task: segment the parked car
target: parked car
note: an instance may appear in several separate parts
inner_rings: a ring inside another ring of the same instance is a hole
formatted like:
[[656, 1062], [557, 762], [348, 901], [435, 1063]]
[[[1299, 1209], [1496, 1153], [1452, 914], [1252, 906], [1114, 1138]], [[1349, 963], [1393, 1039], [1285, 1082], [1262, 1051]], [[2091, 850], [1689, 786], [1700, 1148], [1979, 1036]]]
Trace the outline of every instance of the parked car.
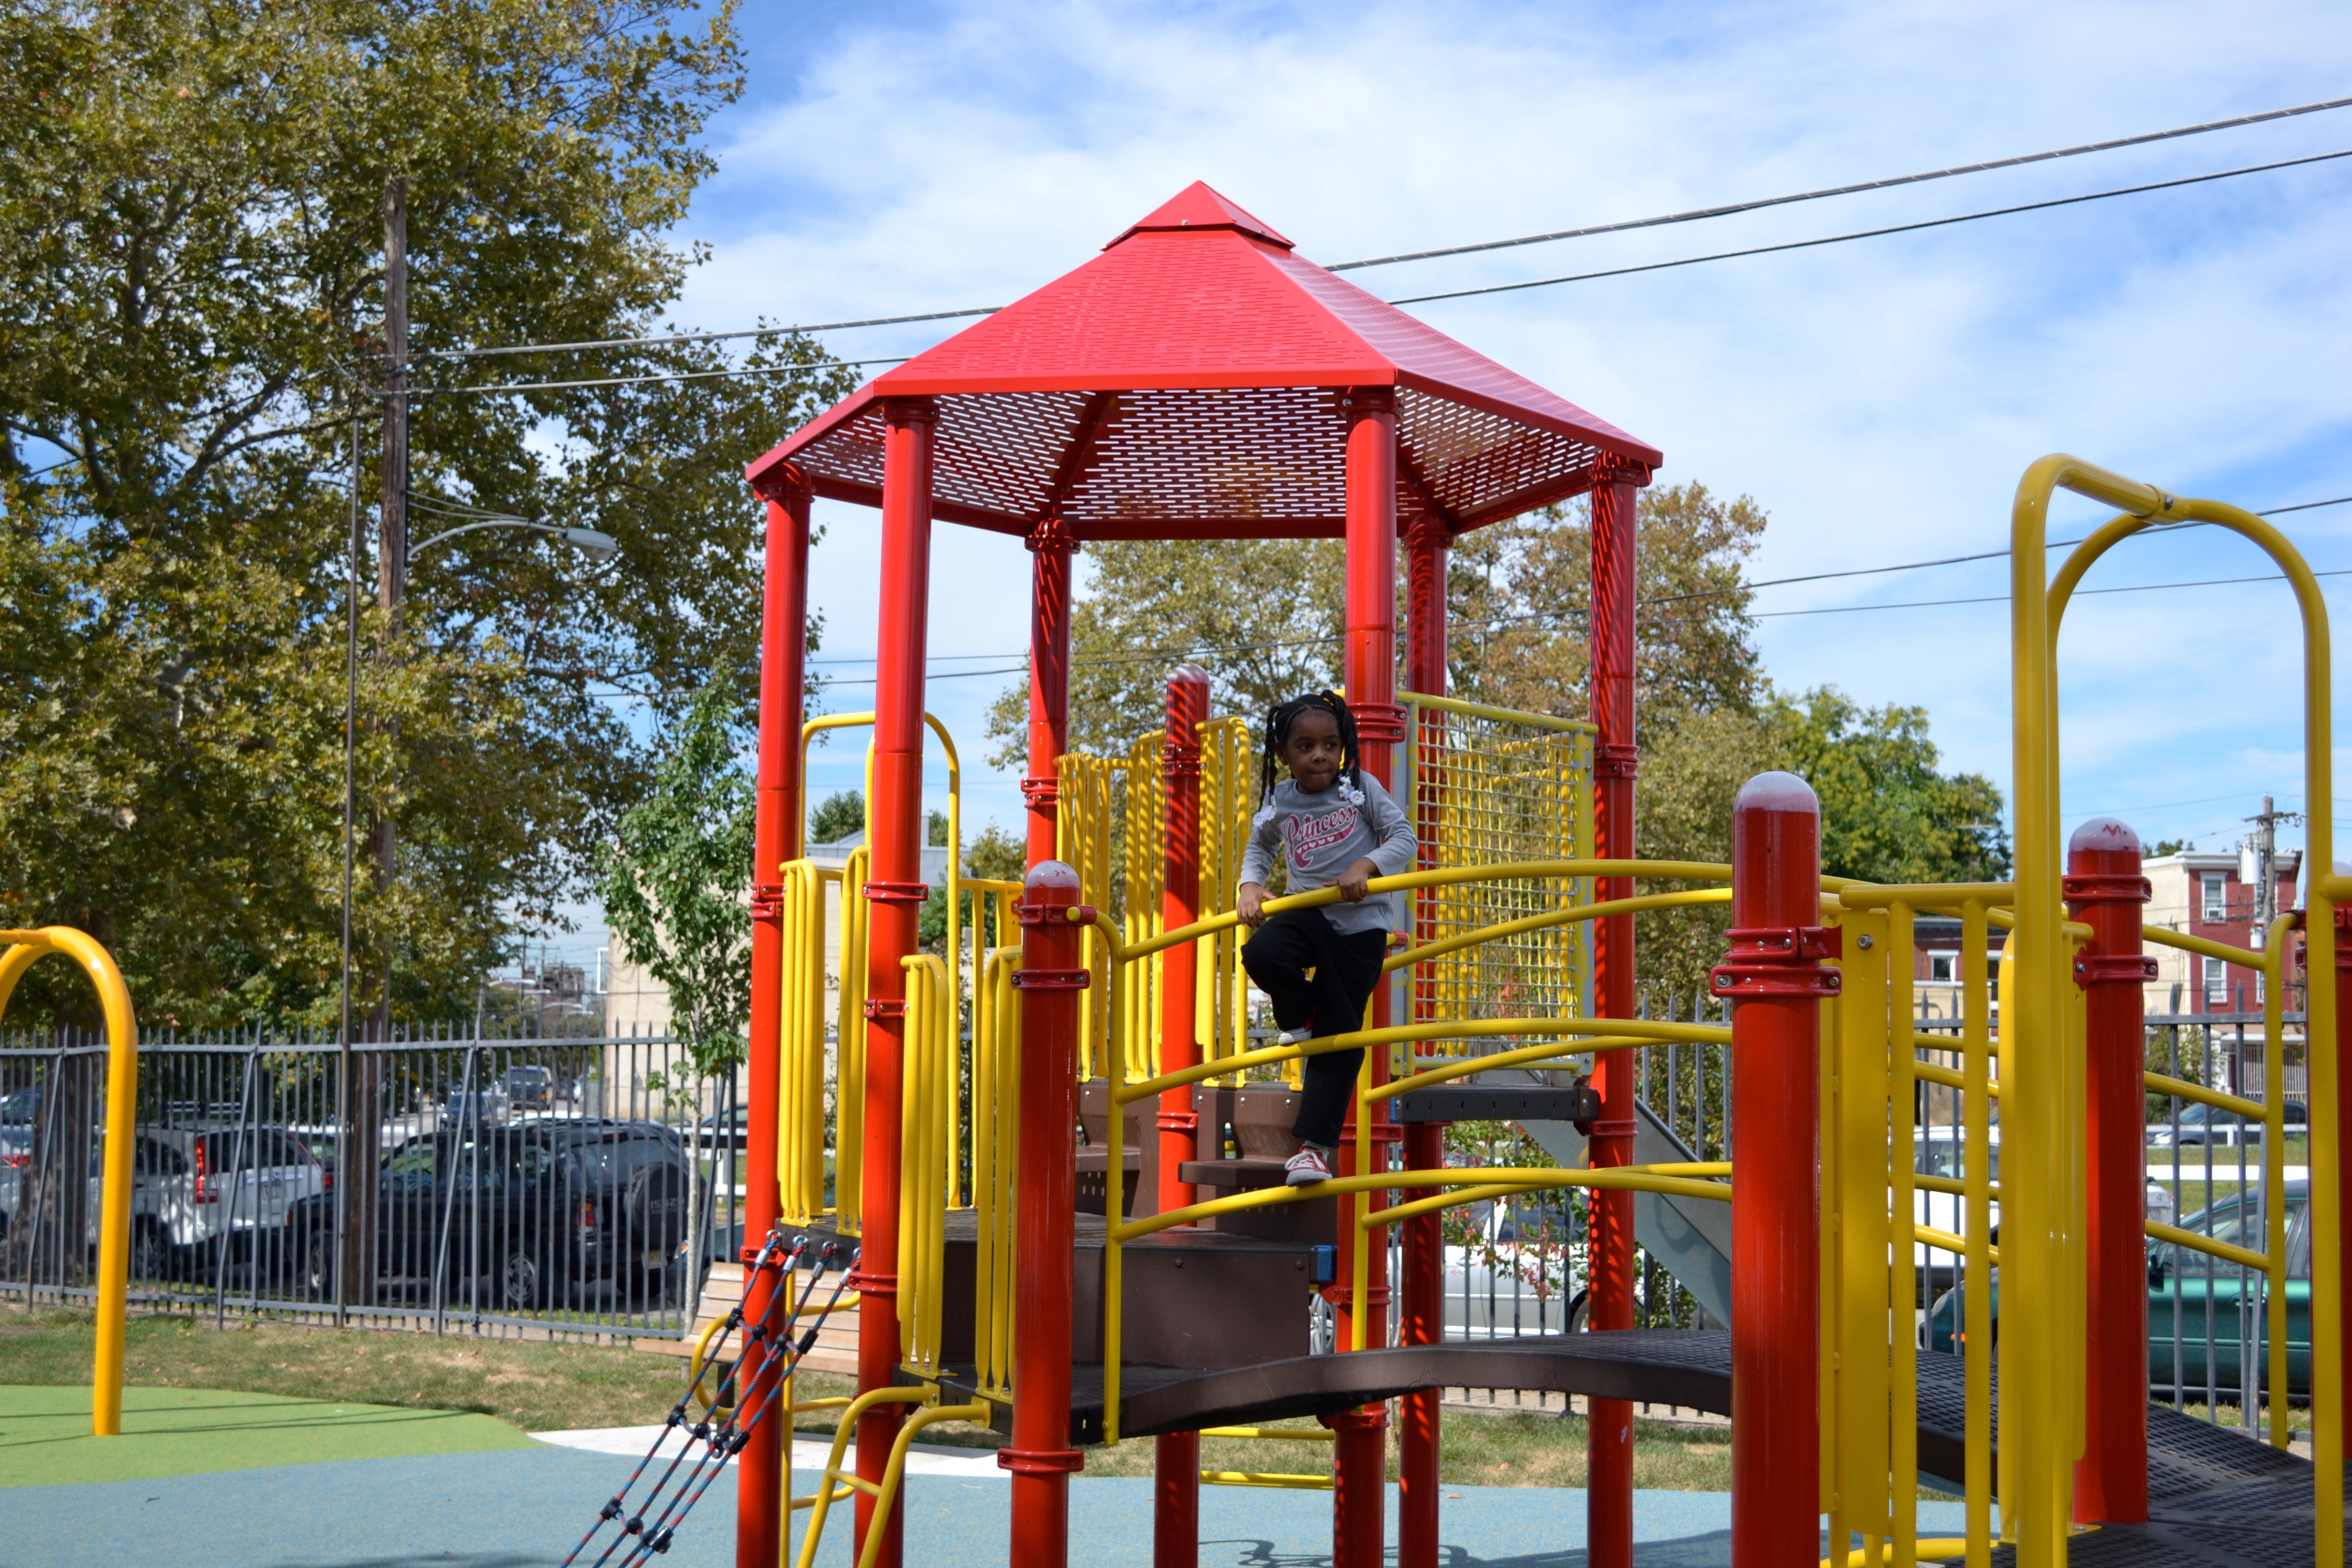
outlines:
[[509, 1106], [514, 1109], [543, 1110], [551, 1106], [555, 1098], [555, 1079], [551, 1069], [544, 1066], [525, 1064], [509, 1067], [500, 1080]]
[[[1915, 1171], [1919, 1174], [1956, 1181], [1965, 1180], [1966, 1131], [1944, 1126], [1922, 1129], [1915, 1144]], [[1966, 1195], [1914, 1186], [1914, 1223], [1958, 1236], [1966, 1236]], [[1915, 1240], [1915, 1266], [1923, 1279], [1922, 1300], [1930, 1300], [1958, 1282], [1964, 1261], [1959, 1254]], [[2144, 1183], [2147, 1218], [2164, 1224], [2173, 1223], [2175, 1205], [2170, 1187], [2151, 1178]], [[1990, 1180], [1996, 1184], [2000, 1181], [2000, 1129], [1989, 1128]], [[1988, 1203], [1991, 1232], [1997, 1236], [2001, 1205], [1994, 1198]]]
[[[2219, 1110], [2197, 1101], [2181, 1109], [2177, 1137], [2171, 1121], [2157, 1123], [2149, 1129], [2148, 1145], [2159, 1147], [2211, 1145], [2235, 1146], [2241, 1142], [2261, 1144], [2267, 1133], [2265, 1122], [2242, 1117], [2237, 1112]], [[2286, 1137], [2309, 1137], [2308, 1109], [2305, 1102], [2288, 1100], [2284, 1105], [2283, 1130]]]
[[[257, 1246], [274, 1253], [293, 1205], [323, 1197], [331, 1185], [331, 1174], [302, 1141], [282, 1127], [148, 1128], [137, 1133], [133, 1152], [131, 1275], [145, 1279], [181, 1278], [202, 1272], [226, 1246], [231, 1261], [250, 1260]], [[94, 1156], [89, 1178], [91, 1225], [98, 1223], [100, 1179]]]
[[[2240, 1267], [2170, 1243], [2149, 1247], [2149, 1378], [2155, 1387], [2182, 1389], [2242, 1387], [2242, 1321], [2262, 1308], [2262, 1283]], [[2310, 1385], [2311, 1280], [2312, 1248], [2307, 1180], [2287, 1183], [2286, 1289], [2289, 1394], [2307, 1394]], [[2263, 1196], [2260, 1188], [2247, 1188], [2189, 1215], [2180, 1227], [2221, 1241], [2260, 1250], [2263, 1237]], [[1921, 1333], [1925, 1348], [1949, 1352], [1957, 1347], [1965, 1305], [1964, 1288], [1949, 1291], [1934, 1302]], [[1998, 1340], [2000, 1305], [1997, 1270], [1994, 1277], [1993, 1329]], [[2261, 1378], [2267, 1383], [2267, 1347]]]
[[[656, 1122], [536, 1119], [510, 1125], [473, 1127], [450, 1124], [396, 1146], [383, 1162], [376, 1206], [377, 1281], [394, 1294], [429, 1293], [437, 1278], [443, 1301], [516, 1313], [610, 1291], [623, 1300], [683, 1301], [690, 1173], [677, 1131]], [[335, 1225], [333, 1200], [323, 1194], [288, 1211], [289, 1256], [299, 1261], [296, 1287], [316, 1299], [332, 1292]]]
[[439, 1121], [443, 1126], [464, 1126], [493, 1124], [504, 1121], [510, 1106], [505, 1084], [495, 1082], [482, 1088], [471, 1089], [453, 1085], [445, 1092]]
[[37, 1119], [42, 1102], [42, 1089], [37, 1086], [0, 1096], [0, 1128], [30, 1128]]

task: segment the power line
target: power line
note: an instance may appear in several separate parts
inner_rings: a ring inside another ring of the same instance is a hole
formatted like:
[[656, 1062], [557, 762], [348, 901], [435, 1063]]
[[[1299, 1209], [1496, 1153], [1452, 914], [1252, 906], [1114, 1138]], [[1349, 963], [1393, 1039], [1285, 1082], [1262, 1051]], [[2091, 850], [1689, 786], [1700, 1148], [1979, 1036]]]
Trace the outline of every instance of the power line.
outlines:
[[522, 382], [450, 387], [414, 387], [400, 393], [378, 393], [378, 397], [491, 394], [604, 387], [723, 377], [740, 377], [803, 371], [904, 363], [908, 355], [695, 372], [550, 382]]
[[[1783, 618], [1805, 616], [1857, 613], [1884, 610], [2010, 602], [2011, 595], [2000, 595], [1930, 601], [1820, 607], [1780, 612], [1748, 612], [1749, 619]], [[2074, 597], [2210, 586], [2286, 581], [2283, 574], [2232, 578], [2199, 580], [2074, 590]], [[2352, 568], [2312, 573], [2316, 579], [2352, 575]]]
[[[1679, 224], [1847, 195], [1858, 194], [2151, 143], [2352, 106], [2348, 97], [2096, 142], [1867, 182], [1577, 228], [1331, 264], [1326, 269], [1333, 272]], [[755, 338], [982, 317], [1004, 309], [994, 306], [736, 331], [678, 333], [546, 343], [532, 343], [419, 352], [415, 363], [545, 352], [551, 353]], [[1391, 304], [1411, 303], [1440, 295], [1390, 300]]]
[[[1740, 584], [1735, 587], [1702, 590], [1641, 601], [1645, 605], [1670, 604], [1697, 598], [1719, 596], [1769, 587], [1864, 575], [1880, 574], [2009, 557], [2011, 550], [2003, 549], [1917, 562], [1820, 573]], [[2263, 510], [2253, 514], [2266, 517], [2351, 503], [2351, 496]], [[2084, 542], [2082, 537], [2047, 542], [2045, 548], [2063, 548]], [[2201, 521], [2172, 525], [2168, 531], [2211, 525]]]
[[2048, 209], [2184, 186], [2352, 157], [2352, 148], [2340, 151], [2086, 194], [1836, 235], [1549, 278], [1441, 291], [1389, 300], [1392, 306], [1517, 291], [1568, 283], [1676, 268], [1708, 262], [1772, 254], [1952, 226], [1989, 218]]
[[1696, 221], [1843, 195], [1866, 193], [2161, 142], [2352, 106], [2352, 97], [2085, 144], [1877, 180], [1659, 216], [1509, 238], [1474, 243], [1334, 264], [1328, 269], [1339, 271], [1500, 249]]
[[428, 360], [454, 360], [537, 353], [568, 352], [782, 336], [886, 325], [917, 323], [988, 315], [1003, 307], [988, 307], [756, 329], [699, 332], [688, 332], [600, 340], [509, 345], [465, 349], [419, 351], [414, 361], [419, 364]]

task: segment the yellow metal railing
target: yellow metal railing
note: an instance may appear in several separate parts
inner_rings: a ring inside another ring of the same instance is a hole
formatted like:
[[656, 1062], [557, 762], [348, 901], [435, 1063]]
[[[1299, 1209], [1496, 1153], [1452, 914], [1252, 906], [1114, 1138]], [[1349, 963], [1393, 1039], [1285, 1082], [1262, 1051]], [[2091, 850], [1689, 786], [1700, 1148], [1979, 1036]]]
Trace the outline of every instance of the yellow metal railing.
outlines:
[[0, 930], [0, 1014], [4, 1014], [16, 984], [35, 962], [52, 952], [69, 958], [83, 970], [98, 996], [108, 1038], [106, 1128], [100, 1168], [100, 1217], [97, 1235], [98, 1277], [91, 1432], [100, 1437], [121, 1435], [132, 1190], [133, 1127], [137, 1100], [137, 1026], [130, 993], [110, 952], [95, 940], [73, 928], [53, 926], [31, 930]]
[[[2284, 574], [2296, 602], [2303, 637], [2307, 864], [2332, 868], [2332, 669], [2327, 611], [2319, 584], [2296, 548], [2265, 520], [2225, 502], [2184, 499], [2061, 454], [2034, 462], [2021, 479], [2013, 503], [2011, 557], [2017, 900], [2015, 1010], [2003, 1009], [2004, 1032], [2045, 1041], [2064, 1039], [2056, 641], [2069, 601], [2088, 570], [2118, 542], [2149, 529], [2198, 521], [2223, 528], [2256, 544]], [[2063, 1272], [2063, 1232], [2046, 1226], [2045, 1198], [2011, 1177], [2020, 1225], [2008, 1249], [2006, 1288], [2049, 1332], [2004, 1335], [2004, 1398], [2020, 1386], [2036, 1418], [2024, 1423], [2017, 1453], [2001, 1445], [2003, 1470], [2016, 1465], [2018, 1561], [2027, 1568], [2063, 1563], [2071, 1522], [2073, 1460], [2080, 1447], [2080, 1401], [2066, 1399], [2083, 1359], [2079, 1315], [2064, 1297], [2083, 1293], [2079, 1278]], [[2311, 878], [2308, 903], [2306, 1035], [2312, 1263], [2311, 1366], [2317, 1564], [2330, 1568], [2345, 1561], [2345, 1519], [2336, 1492], [2344, 1458], [2342, 1277], [2336, 995], [2333, 984], [2336, 902], [2352, 891], [2352, 879], [2323, 872]], [[2004, 1071], [2004, 1144], [2027, 1142], [2036, 1176], [2056, 1162], [2055, 1144], [2081, 1128], [2077, 1067], [2069, 1055], [2024, 1052], [2018, 1077]], [[2061, 488], [2118, 509], [2046, 577], [2049, 503]]]

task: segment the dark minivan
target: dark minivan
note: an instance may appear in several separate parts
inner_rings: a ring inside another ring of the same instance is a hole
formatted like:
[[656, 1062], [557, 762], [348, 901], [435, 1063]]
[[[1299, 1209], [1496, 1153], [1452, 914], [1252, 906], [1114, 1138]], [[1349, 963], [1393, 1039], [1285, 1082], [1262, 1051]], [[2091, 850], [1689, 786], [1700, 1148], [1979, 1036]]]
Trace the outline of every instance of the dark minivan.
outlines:
[[[495, 1312], [523, 1312], [554, 1304], [582, 1304], [608, 1292], [620, 1303], [678, 1305], [684, 1300], [690, 1171], [683, 1142], [674, 1129], [650, 1121], [535, 1121], [497, 1127], [448, 1128], [407, 1141], [385, 1154], [378, 1187], [376, 1269], [381, 1296], [392, 1300], [425, 1300]], [[332, 1294], [334, 1221], [331, 1195], [301, 1203], [288, 1217], [303, 1293], [320, 1299]]]

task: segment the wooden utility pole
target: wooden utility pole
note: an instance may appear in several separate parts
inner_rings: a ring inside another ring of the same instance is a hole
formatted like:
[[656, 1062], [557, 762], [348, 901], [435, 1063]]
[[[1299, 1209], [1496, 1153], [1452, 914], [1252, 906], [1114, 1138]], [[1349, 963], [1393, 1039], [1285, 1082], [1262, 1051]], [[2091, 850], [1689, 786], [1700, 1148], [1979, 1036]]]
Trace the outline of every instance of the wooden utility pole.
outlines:
[[[408, 472], [407, 387], [408, 331], [406, 198], [404, 179], [390, 178], [383, 195], [385, 308], [383, 331], [385, 378], [383, 394], [377, 596], [384, 622], [379, 653], [390, 651], [401, 630], [408, 552], [406, 476]], [[350, 1127], [340, 1161], [344, 1216], [338, 1310], [375, 1301], [377, 1209], [385, 1059], [380, 1049], [350, 1053], [346, 1073]], [[380, 909], [388, 909], [395, 875], [396, 827], [387, 799], [371, 812], [370, 839], [376, 864]], [[377, 953], [379, 971], [370, 1033], [379, 1047], [390, 1038], [392, 955], [388, 932]]]

